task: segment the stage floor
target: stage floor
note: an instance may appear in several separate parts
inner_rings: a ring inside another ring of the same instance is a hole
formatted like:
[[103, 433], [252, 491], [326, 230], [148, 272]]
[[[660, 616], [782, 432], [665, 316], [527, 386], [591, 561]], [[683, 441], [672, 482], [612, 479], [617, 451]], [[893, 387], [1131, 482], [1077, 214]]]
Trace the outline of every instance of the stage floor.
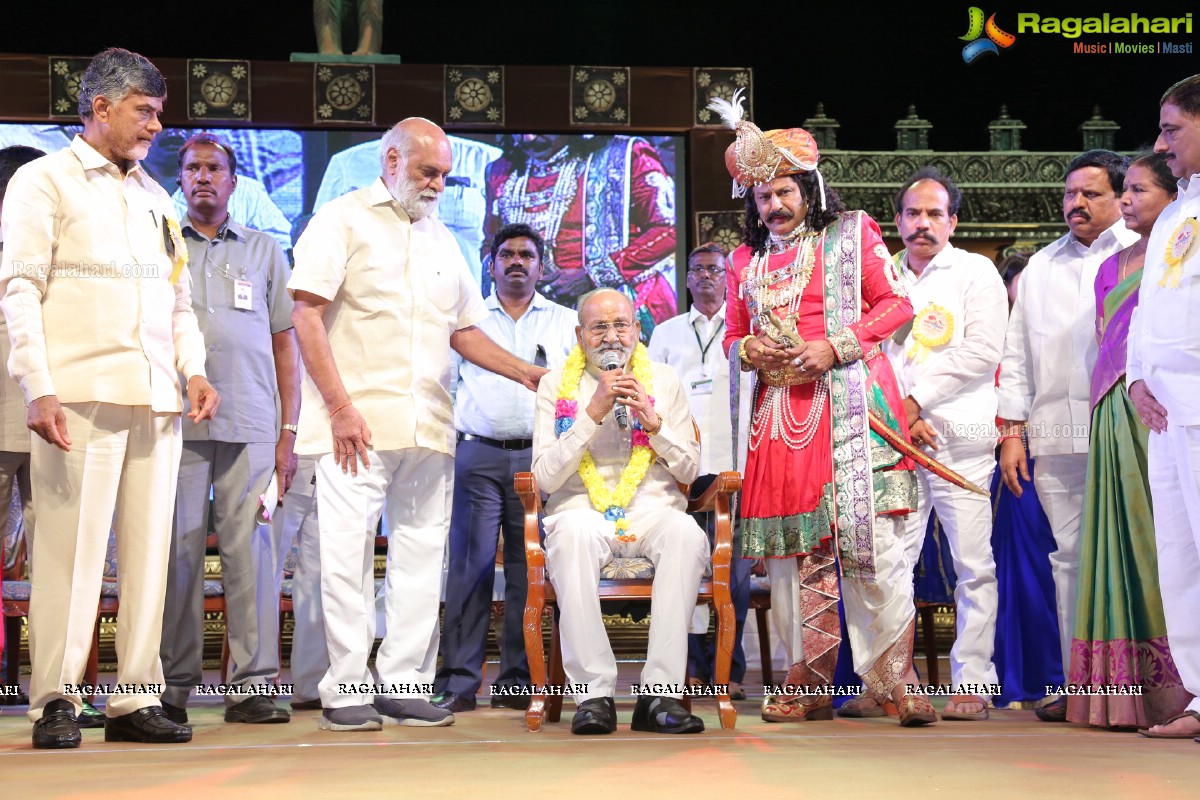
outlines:
[[[619, 730], [612, 736], [573, 737], [568, 730], [573, 704], [566, 702], [562, 722], [528, 734], [520, 712], [485, 708], [458, 715], [455, 725], [443, 729], [387, 727], [380, 732], [334, 733], [317, 729], [318, 712], [296, 712], [290, 724], [255, 726], [223, 723], [219, 699], [194, 700], [189, 710], [196, 735], [189, 745], [104, 744], [102, 730], [85, 730], [82, 748], [68, 751], [33, 751], [30, 746], [30, 726], [20, 706], [0, 709], [0, 784], [5, 798], [210, 798], [214, 800], [367, 796], [419, 798], [593, 797], [603, 795], [626, 800], [645, 798], [911, 798], [1112, 797], [1195, 798], [1200, 786], [1200, 745], [1189, 741], [1151, 741], [1140, 736], [1037, 721], [1032, 710], [995, 710], [986, 722], [941, 722], [928, 728], [902, 729], [895, 718], [783, 724], [767, 724], [759, 718], [757, 699], [740, 703], [737, 729], [720, 730], [714, 701], [698, 699], [693, 706], [709, 728], [701, 735], [671, 736], [630, 732], [631, 697], [618, 700]], [[622, 665], [622, 678], [637, 679], [637, 665]]]

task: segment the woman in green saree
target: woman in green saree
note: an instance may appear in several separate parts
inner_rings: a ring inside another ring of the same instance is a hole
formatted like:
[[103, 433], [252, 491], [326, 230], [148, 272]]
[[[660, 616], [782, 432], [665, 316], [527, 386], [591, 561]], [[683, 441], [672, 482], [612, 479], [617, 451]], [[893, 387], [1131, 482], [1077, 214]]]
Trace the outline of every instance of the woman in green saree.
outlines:
[[1148, 429], [1143, 425], [1127, 393], [1125, 380], [1126, 346], [1130, 318], [1137, 303], [1147, 240], [1157, 217], [1176, 195], [1176, 183], [1161, 153], [1137, 157], [1130, 165], [1120, 203], [1126, 226], [1142, 236], [1141, 240], [1111, 257], [1101, 265], [1095, 282], [1099, 352], [1091, 383], [1092, 418], [1087, 490], [1083, 514], [1077, 611], [1067, 683], [1078, 693], [1086, 686], [1109, 694], [1073, 694], [1068, 698], [1067, 720], [1102, 727], [1132, 729], [1157, 724], [1182, 711], [1190, 699], [1170, 655], [1159, 588], [1150, 491], [1146, 475]]

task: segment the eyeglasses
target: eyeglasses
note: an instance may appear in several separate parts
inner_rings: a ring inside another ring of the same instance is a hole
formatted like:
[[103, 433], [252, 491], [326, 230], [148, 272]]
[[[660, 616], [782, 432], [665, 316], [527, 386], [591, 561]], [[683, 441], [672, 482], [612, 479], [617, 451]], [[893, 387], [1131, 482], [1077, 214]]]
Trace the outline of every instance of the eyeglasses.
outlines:
[[688, 274], [697, 275], [704, 273], [715, 276], [722, 274], [725, 270], [724, 266], [720, 265], [695, 265], [687, 267]]
[[633, 329], [633, 325], [625, 321], [619, 321], [611, 323], [595, 323], [591, 325], [586, 329], [588, 334], [593, 337], [599, 338], [607, 336], [608, 332], [611, 330], [616, 332], [618, 336], [622, 336]]

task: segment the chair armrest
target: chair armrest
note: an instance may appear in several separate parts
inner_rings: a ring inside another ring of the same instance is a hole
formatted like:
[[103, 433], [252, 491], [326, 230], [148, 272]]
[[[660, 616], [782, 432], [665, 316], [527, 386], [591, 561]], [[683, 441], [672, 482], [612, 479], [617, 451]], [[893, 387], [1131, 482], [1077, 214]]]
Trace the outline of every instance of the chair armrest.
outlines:
[[740, 490], [742, 479], [740, 473], [733, 471], [726, 471], [720, 473], [701, 496], [689, 501], [687, 508], [688, 514], [707, 512], [715, 510], [718, 496], [722, 494], [726, 499], [726, 504], [733, 494]]
[[532, 472], [519, 472], [514, 475], [514, 488], [522, 503], [524, 511], [524, 539], [527, 567], [541, 570], [545, 563], [545, 556], [540, 540], [539, 519], [542, 507], [540, 492]]

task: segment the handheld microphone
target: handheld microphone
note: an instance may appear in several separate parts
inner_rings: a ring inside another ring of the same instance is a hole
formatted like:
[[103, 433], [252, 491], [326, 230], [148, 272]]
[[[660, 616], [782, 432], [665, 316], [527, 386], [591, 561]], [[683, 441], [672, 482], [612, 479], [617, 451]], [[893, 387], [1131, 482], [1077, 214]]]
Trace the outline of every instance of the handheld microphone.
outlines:
[[[604, 352], [601, 358], [601, 366], [606, 371], [617, 369], [620, 367], [620, 354], [612, 349]], [[628, 413], [626, 408], [621, 402], [614, 402], [614, 411], [617, 423], [621, 430], [627, 430], [629, 426]]]

